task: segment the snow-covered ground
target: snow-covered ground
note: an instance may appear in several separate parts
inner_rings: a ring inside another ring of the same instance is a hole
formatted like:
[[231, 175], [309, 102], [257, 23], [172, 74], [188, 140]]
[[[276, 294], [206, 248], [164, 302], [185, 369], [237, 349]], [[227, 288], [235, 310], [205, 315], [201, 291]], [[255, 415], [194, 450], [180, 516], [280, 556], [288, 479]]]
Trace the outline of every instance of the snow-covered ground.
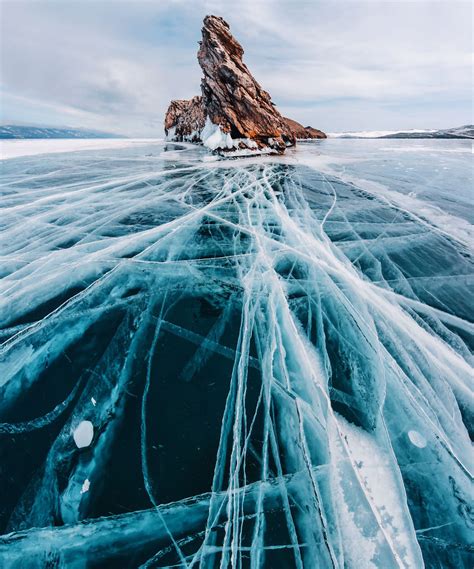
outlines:
[[10, 139], [0, 140], [0, 159], [6, 159], [32, 155], [79, 151], [84, 150], [116, 149], [142, 145], [146, 145], [161, 141], [163, 139], [114, 139], [107, 138], [103, 139]]

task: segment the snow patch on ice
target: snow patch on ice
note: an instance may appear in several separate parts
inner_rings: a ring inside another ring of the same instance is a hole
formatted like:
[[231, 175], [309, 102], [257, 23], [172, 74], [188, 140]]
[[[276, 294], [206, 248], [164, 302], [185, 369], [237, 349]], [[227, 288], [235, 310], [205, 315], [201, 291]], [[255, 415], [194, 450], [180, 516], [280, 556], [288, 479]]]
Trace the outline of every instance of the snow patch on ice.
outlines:
[[75, 443], [78, 448], [84, 448], [89, 446], [93, 440], [94, 432], [93, 424], [89, 421], [85, 420], [86, 421], [81, 421], [74, 431], [73, 434], [73, 438]]
[[346, 466], [346, 457], [343, 451], [343, 447], [336, 427], [333, 423], [329, 423], [328, 427], [328, 431], [333, 444], [331, 453], [334, 463], [332, 482], [333, 484], [332, 489], [337, 506], [338, 514], [338, 522], [340, 527], [341, 537], [346, 543], [357, 543], [357, 547], [350, 547], [344, 551], [345, 559], [348, 568], [354, 568], [363, 567], [366, 569], [378, 569], [374, 561], [377, 551], [377, 533], [374, 529], [373, 535], [363, 535], [366, 530], [357, 520], [357, 508], [350, 502], [345, 494]]
[[396, 473], [395, 459], [379, 443], [376, 436], [370, 434], [338, 415], [337, 419], [338, 427], [346, 442], [348, 451], [353, 463], [357, 468], [359, 481], [383, 532], [400, 566], [417, 568], [419, 552], [414, 549], [414, 529], [406, 508], [400, 499], [402, 490], [402, 485]]
[[80, 494], [83, 494], [88, 492], [90, 487], [90, 481], [87, 479], [85, 479], [81, 489]]
[[408, 436], [410, 440], [411, 443], [419, 448], [425, 448], [427, 444], [427, 442], [424, 436], [419, 433], [419, 432], [414, 430], [410, 430], [409, 432], [408, 430]]

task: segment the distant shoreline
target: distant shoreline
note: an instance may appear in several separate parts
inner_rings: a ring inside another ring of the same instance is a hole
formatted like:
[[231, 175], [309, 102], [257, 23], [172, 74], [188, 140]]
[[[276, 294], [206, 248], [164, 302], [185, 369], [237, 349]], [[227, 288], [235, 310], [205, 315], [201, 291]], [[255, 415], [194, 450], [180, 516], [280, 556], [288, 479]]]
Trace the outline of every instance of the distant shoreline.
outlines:
[[133, 146], [143, 146], [159, 142], [163, 142], [163, 139], [146, 139], [106, 138], [102, 139], [98, 138], [92, 139], [40, 139], [37, 138], [33, 139], [0, 139], [0, 160], [44, 154], [79, 151], [84, 150], [93, 150], [121, 148], [125, 148]]
[[122, 139], [127, 137], [123, 135], [85, 128], [71, 127], [59, 127], [9, 124], [0, 124], [0, 140], [15, 140], [38, 139], [102, 139], [106, 138], [115, 139]]
[[369, 131], [337, 132], [327, 133], [329, 138], [373, 139], [474, 139], [474, 125], [463, 125], [463, 126], [445, 129], [418, 129], [391, 131]]

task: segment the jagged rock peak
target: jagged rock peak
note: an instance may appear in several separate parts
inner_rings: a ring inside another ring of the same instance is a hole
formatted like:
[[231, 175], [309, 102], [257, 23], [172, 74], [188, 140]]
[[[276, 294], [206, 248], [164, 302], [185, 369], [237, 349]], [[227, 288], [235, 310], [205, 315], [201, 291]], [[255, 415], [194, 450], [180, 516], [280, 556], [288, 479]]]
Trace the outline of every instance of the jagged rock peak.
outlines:
[[204, 74], [201, 84], [204, 106], [211, 122], [220, 126], [224, 133], [230, 133], [232, 138], [247, 138], [255, 141], [258, 147], [268, 146], [278, 151], [284, 151], [286, 144], [294, 144], [295, 140], [277, 109], [273, 105], [269, 94], [261, 88], [242, 60], [244, 50], [230, 32], [229, 26], [222, 18], [214, 16], [206, 16], [202, 30], [202, 39], [198, 53], [198, 60]]
[[201, 82], [202, 97], [195, 97], [189, 101], [172, 101], [165, 118], [165, 131], [168, 137], [177, 140], [201, 141], [212, 150], [226, 151], [247, 150], [254, 152], [283, 153], [286, 147], [295, 144], [298, 133], [303, 133], [303, 138], [325, 137], [324, 133], [303, 126], [282, 116], [272, 102], [269, 94], [259, 85], [243, 62], [244, 51], [241, 45], [231, 34], [229, 26], [222, 17], [206, 16], [202, 30], [202, 38], [198, 53], [198, 60], [204, 76]]

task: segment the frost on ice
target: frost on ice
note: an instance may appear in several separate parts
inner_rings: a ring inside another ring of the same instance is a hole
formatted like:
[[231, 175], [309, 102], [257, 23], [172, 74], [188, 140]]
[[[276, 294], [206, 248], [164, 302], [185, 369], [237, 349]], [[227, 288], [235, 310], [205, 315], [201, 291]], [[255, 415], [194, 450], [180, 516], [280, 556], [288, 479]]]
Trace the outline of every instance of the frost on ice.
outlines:
[[[439, 142], [431, 153], [402, 152], [372, 146], [362, 163], [349, 150], [339, 164], [330, 156], [318, 156], [325, 148], [344, 155], [344, 141], [328, 141], [325, 146], [309, 145], [282, 159], [210, 161], [204, 149], [166, 142], [145, 147], [27, 157], [4, 161], [2, 209], [0, 424], [1, 462], [0, 555], [4, 568], [33, 567], [370, 568], [471, 567], [471, 452], [467, 428], [472, 426], [470, 380], [472, 372], [472, 263], [466, 239], [467, 221], [462, 192], [470, 180], [463, 153], [441, 152], [453, 141]], [[459, 173], [456, 203], [446, 197], [452, 178], [439, 172], [428, 196], [421, 191], [432, 175], [434, 161]], [[374, 179], [384, 163], [383, 179]], [[417, 196], [404, 199], [415, 187]]]

